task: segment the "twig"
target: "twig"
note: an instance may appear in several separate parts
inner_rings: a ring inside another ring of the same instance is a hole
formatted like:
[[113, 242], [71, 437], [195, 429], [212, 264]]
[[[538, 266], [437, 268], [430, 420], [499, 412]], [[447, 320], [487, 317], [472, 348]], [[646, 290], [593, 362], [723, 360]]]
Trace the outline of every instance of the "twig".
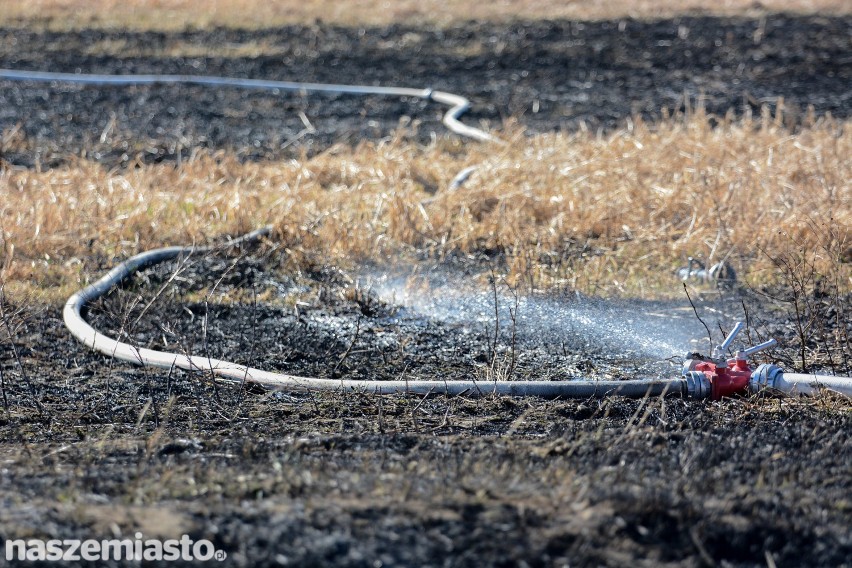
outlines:
[[161, 296], [169, 286], [180, 274], [189, 261], [190, 257], [189, 255], [181, 258], [178, 264], [169, 279], [164, 283], [150, 300], [143, 308], [137, 317], [129, 327], [130, 330], [133, 330], [150, 308]]
[[452, 402], [448, 400], [447, 408], [444, 414], [442, 422], [437, 427], [433, 428], [433, 432], [439, 430], [449, 425], [449, 416], [452, 406]]
[[383, 400], [382, 392], [381, 387], [378, 387], [377, 406], [378, 423], [379, 433], [385, 433], [384, 423]]
[[155, 426], [155, 428], [159, 428], [160, 424], [159, 406], [157, 402], [157, 396], [152, 383], [151, 378], [151, 372], [146, 369], [145, 373], [146, 377], [147, 387], [149, 397], [153, 407]]
[[686, 283], [683, 283], [683, 287], [689, 302], [698, 320], [700, 321], [707, 331], [710, 344], [710, 349], [712, 352], [713, 344], [712, 335], [708, 326], [700, 316], [698, 313], [697, 309], [690, 296]]
[[514, 297], [514, 309], [509, 308], [509, 315], [511, 322], [511, 335], [510, 358], [510, 364], [506, 376], [506, 380], [511, 379], [516, 365], [517, 328], [517, 316], [519, 308], [519, 298], [516, 290], [511, 288], [510, 289]]
[[6, 413], [7, 419], [11, 420], [11, 417], [8, 402], [6, 390], [6, 386], [5, 377], [2, 370], [2, 366], [0, 366], [0, 390], [2, 390], [2, 394], [4, 409]]
[[337, 370], [348, 357], [352, 351], [352, 350], [358, 339], [360, 331], [360, 326], [361, 316], [359, 315], [356, 320], [356, 329], [351, 341], [347, 348], [333, 369], [331, 373], [331, 377], [333, 378], [337, 375]]
[[166, 381], [166, 401], [170, 400], [172, 395], [173, 375], [174, 371], [176, 367], [174, 361], [170, 366], [167, 376]]
[[210, 380], [213, 386], [216, 403], [221, 406], [220, 390], [213, 370], [212, 359], [209, 347], [209, 302], [205, 298], [204, 305], [203, 332], [203, 344], [204, 354], [207, 359], [210, 373]]
[[[4, 306], [6, 302], [4, 289], [0, 285], [0, 317], [3, 323], [6, 328], [9, 341], [15, 360], [21, 374], [21, 377], [28, 386], [33, 401], [39, 413], [43, 415], [43, 408], [38, 398], [35, 387], [28, 377], [25, 370], [14, 342], [14, 338], [8, 318]], [[4, 402], [5, 400], [5, 387], [4, 389]]]
[[252, 364], [254, 357], [255, 348], [257, 343], [258, 322], [257, 311], [257, 291], [253, 282], [252, 285], [252, 335], [250, 343], [250, 348], [248, 358], [246, 365], [246, 370], [241, 383], [238, 402], [238, 408], [245, 398], [245, 386], [248, 376], [248, 369]]
[[415, 431], [419, 431], [419, 424], [417, 420], [416, 414], [426, 400], [432, 393], [434, 389], [430, 389], [427, 393], [423, 395], [423, 396], [416, 406], [411, 410], [412, 420], [415, 427]]
[[498, 293], [497, 292], [496, 279], [493, 268], [492, 266], [490, 269], [490, 283], [492, 288], [494, 304], [494, 311], [495, 327], [494, 331], [493, 344], [491, 347], [492, 354], [491, 355], [491, 364], [490, 364], [492, 375], [495, 367], [497, 355], [497, 345], [499, 337], [500, 322], [499, 315]]

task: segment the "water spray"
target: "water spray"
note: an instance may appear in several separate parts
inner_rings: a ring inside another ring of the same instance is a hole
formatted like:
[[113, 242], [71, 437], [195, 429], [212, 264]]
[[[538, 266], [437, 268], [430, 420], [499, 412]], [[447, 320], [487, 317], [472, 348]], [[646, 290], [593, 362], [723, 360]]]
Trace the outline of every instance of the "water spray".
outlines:
[[[715, 400], [732, 395], [770, 388], [789, 393], [812, 394], [824, 387], [852, 396], [852, 378], [799, 375], [786, 375], [776, 367], [760, 367], [755, 378], [747, 362], [747, 357], [776, 344], [773, 339], [748, 349], [740, 349], [734, 358], [725, 360], [724, 353], [743, 326], [739, 323], [709, 359], [692, 353], [685, 363], [682, 377], [673, 379], [607, 381], [591, 379], [563, 381], [533, 380], [456, 380], [378, 381], [306, 377], [267, 371], [209, 357], [165, 352], [139, 347], [119, 341], [96, 330], [84, 319], [83, 312], [89, 303], [101, 297], [137, 271], [169, 260], [212, 251], [213, 247], [166, 247], [138, 254], [117, 266], [100, 279], [71, 296], [65, 305], [63, 313], [65, 324], [73, 336], [89, 347], [115, 359], [141, 366], [211, 373], [220, 379], [234, 384], [253, 383], [268, 389], [294, 391], [317, 390], [382, 394], [397, 394], [482, 396], [487, 394], [582, 399], [622, 396], [632, 398], [676, 396], [694, 399], [711, 398]], [[247, 246], [271, 234], [271, 228], [263, 228], [231, 241], [228, 246]]]
[[[137, 271], [169, 260], [212, 251], [214, 247], [176, 246], [156, 249], [136, 255], [118, 265], [97, 281], [72, 295], [65, 304], [63, 318], [71, 334], [85, 345], [112, 358], [141, 366], [211, 373], [221, 380], [233, 383], [253, 383], [269, 389], [351, 391], [385, 394], [397, 393], [426, 395], [435, 394], [476, 396], [491, 394], [556, 398], [577, 398], [677, 396], [695, 399], [711, 398], [715, 400], [734, 395], [771, 389], [789, 394], [811, 394], [827, 389], [852, 396], [852, 378], [814, 375], [789, 374], [774, 365], [762, 365], [754, 372], [748, 365], [747, 357], [775, 345], [774, 339], [738, 352], [729, 360], [725, 355], [744, 325], [738, 324], [709, 358], [695, 353], [687, 355], [681, 378], [665, 379], [608, 381], [591, 379], [563, 381], [458, 380], [376, 381], [306, 377], [267, 371], [213, 358], [165, 352], [139, 347], [119, 341], [96, 330], [85, 320], [83, 313], [89, 303], [103, 296]], [[421, 98], [449, 106], [443, 117], [444, 126], [457, 134], [480, 141], [500, 142], [488, 133], [461, 123], [459, 117], [470, 108], [469, 100], [458, 95], [434, 90], [358, 85], [340, 85], [188, 75], [114, 75], [28, 71], [0, 69], [0, 79], [116, 86], [165, 84], [185, 84], [267, 90], [306, 91], [359, 95], [378, 95]], [[700, 262], [690, 259], [690, 264], [679, 274], [683, 278], [721, 279], [725, 266], [722, 262], [706, 270]], [[272, 233], [267, 226], [230, 242], [229, 247], [253, 244]], [[469, 168], [459, 173], [450, 184], [451, 190], [461, 186], [474, 170]]]

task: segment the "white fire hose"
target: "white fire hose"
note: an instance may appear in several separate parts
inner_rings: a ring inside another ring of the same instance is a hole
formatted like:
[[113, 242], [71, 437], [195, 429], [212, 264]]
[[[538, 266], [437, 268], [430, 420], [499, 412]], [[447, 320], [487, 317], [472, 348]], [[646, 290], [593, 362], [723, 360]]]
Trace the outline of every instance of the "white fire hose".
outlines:
[[[65, 304], [63, 315], [66, 326], [73, 336], [89, 347], [113, 358], [142, 366], [208, 372], [226, 381], [255, 383], [269, 389], [300, 390], [339, 390], [378, 393], [442, 394], [475, 396], [492, 393], [525, 396], [576, 398], [602, 397], [616, 395], [638, 398], [663, 395], [688, 395], [688, 381], [684, 379], [664, 380], [596, 381], [496, 381], [454, 380], [378, 381], [305, 377], [267, 371], [203, 356], [193, 356], [141, 348], [119, 341], [97, 331], [83, 318], [83, 311], [89, 303], [105, 295], [114, 287], [138, 270], [182, 256], [210, 252], [213, 247], [167, 247], [144, 252], [134, 256], [117, 266], [97, 281], [71, 296]], [[241, 246], [257, 241], [270, 233], [270, 228], [262, 228], [230, 242], [227, 246]]]
[[[141, 269], [183, 256], [213, 251], [213, 247], [175, 246], [156, 249], [138, 254], [118, 265], [96, 282], [73, 294], [64, 305], [63, 320], [73, 336], [92, 349], [119, 360], [147, 367], [207, 372], [227, 381], [254, 383], [270, 389], [356, 391], [360, 392], [465, 395], [495, 394], [557, 398], [598, 398], [615, 395], [636, 398], [670, 395], [703, 398], [709, 396], [710, 386], [701, 373], [686, 373], [683, 378], [664, 380], [634, 380], [614, 381], [592, 380], [552, 381], [403, 380], [377, 381], [307, 377], [267, 371], [204, 356], [192, 356], [137, 347], [117, 340], [97, 331], [82, 317], [86, 306]], [[443, 123], [449, 130], [463, 136], [482, 141], [499, 141], [487, 133], [461, 123], [459, 118], [470, 106], [469, 100], [455, 94], [427, 89], [325, 84], [189, 75], [114, 75], [46, 72], [0, 69], [0, 79], [45, 82], [64, 82], [93, 85], [121, 85], [187, 84], [271, 90], [306, 91], [361, 95], [412, 97], [435, 101], [450, 107], [443, 116]], [[786, 374], [776, 367], [761, 366], [753, 375], [751, 389], [771, 388], [807, 395], [825, 386], [852, 396], [852, 378]], [[227, 246], [241, 246], [255, 242], [270, 234], [271, 228], [267, 227], [256, 230], [230, 242]], [[459, 186], [470, 173], [469, 167], [452, 183]]]
[[[463, 395], [474, 396], [493, 394], [555, 398], [601, 398], [609, 396], [640, 398], [655, 396], [677, 396], [701, 399], [711, 396], [711, 385], [702, 373], [685, 372], [684, 377], [678, 379], [606, 381], [588, 379], [567, 381], [529, 381], [425, 380], [407, 381], [403, 380], [379, 381], [306, 377], [267, 371], [204, 356], [192, 356], [137, 347], [114, 339], [97, 331], [83, 318], [83, 311], [89, 303], [103, 296], [138, 270], [183, 256], [211, 252], [214, 247], [165, 247], [138, 254], [118, 265], [100, 279], [71, 296], [65, 304], [63, 315], [66, 326], [74, 337], [91, 348], [113, 358], [141, 366], [207, 372], [227, 381], [255, 383], [269, 389], [353, 391], [386, 394], [394, 393]], [[753, 373], [750, 385], [753, 392], [768, 388], [791, 394], [811, 394], [823, 387], [852, 396], [852, 379], [843, 377], [785, 374], [778, 367], [762, 365]], [[252, 244], [271, 233], [268, 227], [251, 232], [227, 244], [232, 247]]]
[[461, 123], [459, 117], [470, 108], [470, 103], [467, 99], [456, 94], [428, 89], [356, 85], [329, 84], [192, 75], [160, 75], [154, 74], [132, 75], [119, 75], [68, 73], [0, 69], [0, 79], [23, 81], [48, 82], [58, 82], [102, 86], [125, 86], [138, 85], [181, 84], [252, 89], [257, 90], [309, 92], [318, 92], [354, 95], [373, 95], [403, 97], [411, 97], [434, 101], [450, 107], [443, 116], [443, 123], [449, 130], [462, 136], [482, 141], [497, 141], [491, 135], [481, 130]]
[[790, 395], [814, 395], [825, 389], [836, 392], [852, 397], [852, 378], [848, 377], [825, 375], [790, 373], [784, 372], [779, 366], [764, 364], [758, 367], [752, 375], [749, 385], [751, 392], [759, 392], [768, 389]]

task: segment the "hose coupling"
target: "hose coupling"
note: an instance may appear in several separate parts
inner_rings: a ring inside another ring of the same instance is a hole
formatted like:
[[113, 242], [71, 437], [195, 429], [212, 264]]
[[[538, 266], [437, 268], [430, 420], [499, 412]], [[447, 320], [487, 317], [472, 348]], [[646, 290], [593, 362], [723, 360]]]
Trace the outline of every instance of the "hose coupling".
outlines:
[[755, 393], [768, 388], [772, 389], [776, 388], [776, 382], [779, 376], [783, 374], [783, 370], [778, 366], [770, 364], [761, 364], [753, 372], [749, 382], [750, 391]]
[[683, 374], [686, 385], [688, 398], [697, 399], [704, 399], [711, 395], [712, 389], [712, 385], [705, 373], [698, 371], [688, 371]]

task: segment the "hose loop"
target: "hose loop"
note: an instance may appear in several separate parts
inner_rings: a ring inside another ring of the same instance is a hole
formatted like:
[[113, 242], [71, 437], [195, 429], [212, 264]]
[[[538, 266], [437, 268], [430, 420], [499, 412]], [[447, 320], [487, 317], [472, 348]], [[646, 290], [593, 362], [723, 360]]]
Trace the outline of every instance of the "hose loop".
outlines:
[[[139, 347], [119, 341], [96, 330], [85, 319], [83, 314], [88, 304], [101, 297], [137, 271], [184, 255], [211, 252], [214, 247], [176, 246], [156, 249], [135, 255], [115, 267], [97, 281], [72, 295], [65, 304], [63, 314], [65, 324], [74, 337], [92, 349], [115, 359], [146, 367], [209, 372], [223, 380], [234, 383], [251, 382], [270, 389], [355, 391], [388, 394], [392, 393], [464, 395], [498, 394], [555, 398], [590, 398], [617, 395], [639, 398], [654, 396], [681, 395], [687, 390], [683, 379], [615, 381], [503, 381], [483, 382], [474, 380], [374, 381], [306, 377], [267, 371], [209, 357], [165, 352]], [[170, 75], [111, 75], [59, 73], [0, 69], [0, 79], [45, 82], [64, 82], [94, 85], [123, 85], [182, 84], [274, 90], [309, 91], [361, 95], [415, 97], [449, 106], [443, 117], [444, 126], [459, 135], [482, 141], [501, 142], [484, 131], [461, 123], [459, 117], [470, 108], [470, 101], [458, 95], [442, 91], [358, 85], [336, 85], [204, 76]], [[264, 227], [231, 241], [228, 246], [240, 246], [254, 243], [270, 234], [271, 228]]]

